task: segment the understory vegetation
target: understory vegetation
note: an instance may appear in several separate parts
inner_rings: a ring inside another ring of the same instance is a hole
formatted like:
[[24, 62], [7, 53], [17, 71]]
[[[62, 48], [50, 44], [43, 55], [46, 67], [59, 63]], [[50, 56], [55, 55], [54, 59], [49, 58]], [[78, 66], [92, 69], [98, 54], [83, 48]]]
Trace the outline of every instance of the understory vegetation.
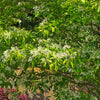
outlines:
[[[53, 86], [53, 93], [56, 100], [100, 100], [100, 1], [98, 0], [1, 0], [0, 3], [0, 87], [8, 89], [16, 87], [17, 93], [20, 94], [18, 86], [20, 85], [24, 86], [25, 90], [30, 90], [35, 96], [37, 88], [43, 93], [52, 89]], [[18, 100], [13, 95], [9, 98], [12, 100]], [[36, 71], [33, 69], [37, 68], [40, 70]], [[19, 69], [18, 73], [14, 72]], [[30, 66], [31, 70], [27, 70]]]

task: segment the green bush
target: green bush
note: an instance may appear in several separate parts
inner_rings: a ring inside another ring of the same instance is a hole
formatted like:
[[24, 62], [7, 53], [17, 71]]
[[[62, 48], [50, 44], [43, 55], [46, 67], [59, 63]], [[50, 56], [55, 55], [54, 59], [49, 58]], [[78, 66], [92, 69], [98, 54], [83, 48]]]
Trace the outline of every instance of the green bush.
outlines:
[[[0, 3], [0, 86], [5, 87], [11, 86], [12, 87], [22, 84], [27, 88], [31, 90], [35, 94], [36, 89], [39, 88], [43, 92], [51, 89], [54, 85], [54, 94], [57, 98], [57, 100], [64, 100], [77, 99], [96, 100], [100, 98], [100, 76], [99, 78], [100, 70], [100, 41], [100, 23], [99, 19], [100, 15], [100, 2], [97, 0], [71, 0], [73, 1], [67, 0], [43, 0], [45, 1], [37, 0], [20, 0], [20, 2], [17, 0], [12, 1], [12, 0], [6, 1], [8, 0], [2, 0]], [[37, 73], [33, 70], [27, 72], [27, 69], [30, 65], [34, 69], [34, 67], [39, 67], [42, 71], [39, 73]], [[21, 74], [16, 76], [15, 70], [18, 69], [19, 65], [21, 70], [23, 69]], [[50, 72], [45, 72], [46, 68], [50, 70]]]

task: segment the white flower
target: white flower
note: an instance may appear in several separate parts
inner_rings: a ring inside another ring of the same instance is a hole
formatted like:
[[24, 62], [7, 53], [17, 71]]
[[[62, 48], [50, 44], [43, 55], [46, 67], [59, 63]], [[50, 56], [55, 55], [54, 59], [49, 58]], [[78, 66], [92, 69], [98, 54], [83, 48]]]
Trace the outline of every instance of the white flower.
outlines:
[[16, 45], [15, 47], [11, 47], [11, 50], [9, 51], [18, 51], [18, 47]]
[[4, 70], [9, 70], [10, 72], [11, 68], [8, 66], [4, 68], [6, 69]]
[[64, 52], [58, 52], [57, 54], [56, 52], [56, 57], [60, 59], [68, 56], [69, 55]]
[[38, 48], [39, 51], [43, 49], [42, 45], [41, 47], [40, 45]]
[[44, 41], [41, 39], [39, 39], [39, 43], [42, 43]]
[[45, 58], [41, 58], [42, 63], [46, 62], [46, 59]]
[[37, 50], [41, 48], [39, 48], [37, 49], [31, 50], [31, 52], [30, 52], [32, 56], [32, 57], [36, 57], [36, 56], [40, 55], [40, 50]]
[[19, 5], [22, 3], [18, 2], [18, 6]]
[[34, 51], [32, 49], [30, 53], [33, 54]]
[[46, 23], [48, 19], [46, 17], [40, 24], [40, 25], [44, 25], [44, 23]]
[[42, 53], [47, 54], [51, 51], [49, 49], [45, 49], [41, 51]]
[[6, 60], [9, 56], [9, 51], [7, 49], [6, 52], [5, 50], [3, 54], [5, 58]]
[[54, 48], [58, 48], [56, 49], [61, 48], [61, 46], [55, 43], [53, 43], [52, 46], [49, 47]]
[[68, 48], [70, 48], [70, 46], [68, 45], [64, 45], [63, 49], [66, 50]]
[[28, 62], [32, 61], [32, 57], [29, 57]]
[[6, 39], [10, 39], [11, 37], [11, 32], [5, 32], [4, 35]]
[[47, 42], [50, 42], [52, 40], [49, 38], [48, 37]]
[[73, 55], [76, 56], [77, 54], [77, 52], [74, 52]]

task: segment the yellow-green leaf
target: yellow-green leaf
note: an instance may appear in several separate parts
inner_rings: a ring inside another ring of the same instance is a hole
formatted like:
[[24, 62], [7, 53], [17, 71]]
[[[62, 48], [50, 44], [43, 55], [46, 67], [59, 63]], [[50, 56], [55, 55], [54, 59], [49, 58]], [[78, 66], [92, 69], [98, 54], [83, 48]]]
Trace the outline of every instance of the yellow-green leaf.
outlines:
[[56, 63], [55, 66], [55, 71], [58, 71], [58, 67]]
[[69, 67], [69, 62], [67, 62], [66, 65], [66, 67]]
[[66, 60], [64, 60], [63, 63], [64, 64], [68, 61]]
[[70, 63], [73, 68], [73, 62], [70, 62]]
[[48, 36], [49, 32], [48, 30], [44, 30], [44, 36]]
[[52, 32], [56, 31], [55, 30], [54, 26], [53, 28], [52, 26]]
[[86, 0], [80, 0], [84, 3], [85, 3]]
[[53, 69], [53, 65], [55, 64], [51, 64], [49, 65], [50, 67], [51, 72]]
[[46, 67], [46, 61], [43, 66]]

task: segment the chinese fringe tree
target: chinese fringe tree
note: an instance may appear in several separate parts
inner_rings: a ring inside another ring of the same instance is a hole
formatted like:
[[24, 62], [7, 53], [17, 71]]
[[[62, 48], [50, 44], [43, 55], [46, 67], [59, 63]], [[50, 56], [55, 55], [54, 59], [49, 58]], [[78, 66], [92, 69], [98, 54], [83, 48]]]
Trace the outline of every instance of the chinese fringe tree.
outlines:
[[[36, 89], [40, 89], [43, 93], [44, 92], [54, 87], [54, 95], [57, 100], [99, 100], [100, 96], [100, 1], [98, 0], [0, 0], [0, 86], [8, 88], [10, 86], [11, 88], [18, 87], [21, 83], [26, 89], [30, 89], [35, 94]], [[17, 70], [20, 66], [21, 74], [16, 75], [15, 70]], [[33, 69], [36, 68], [40, 68], [41, 71], [37, 73]], [[32, 67], [32, 71], [27, 71], [27, 67]]]

